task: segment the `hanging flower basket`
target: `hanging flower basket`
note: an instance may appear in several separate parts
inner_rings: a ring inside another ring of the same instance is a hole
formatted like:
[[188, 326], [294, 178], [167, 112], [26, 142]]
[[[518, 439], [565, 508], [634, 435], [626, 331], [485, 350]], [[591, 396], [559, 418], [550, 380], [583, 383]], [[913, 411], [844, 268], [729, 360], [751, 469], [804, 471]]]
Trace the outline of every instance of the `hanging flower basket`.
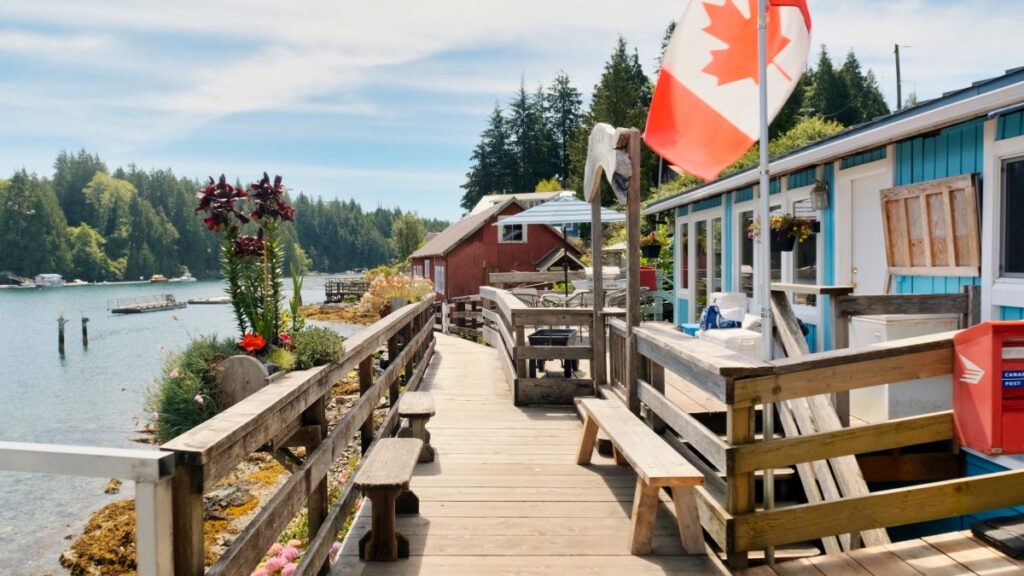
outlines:
[[644, 258], [659, 258], [662, 248], [661, 244], [652, 244], [654, 245], [641, 246], [641, 253]]
[[796, 242], [796, 238], [787, 231], [774, 230], [770, 230], [770, 244], [772, 252], [790, 252], [794, 250]]

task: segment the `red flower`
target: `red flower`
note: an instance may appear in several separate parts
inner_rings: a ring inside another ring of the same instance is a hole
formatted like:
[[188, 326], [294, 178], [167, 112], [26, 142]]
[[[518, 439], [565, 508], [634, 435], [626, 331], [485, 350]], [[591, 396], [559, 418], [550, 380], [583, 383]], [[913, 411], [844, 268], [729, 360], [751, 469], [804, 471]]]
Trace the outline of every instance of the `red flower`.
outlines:
[[286, 333], [281, 333], [283, 334], [279, 334], [278, 339], [281, 345], [286, 348], [290, 349], [292, 346], [292, 340], [290, 335]]
[[265, 251], [265, 244], [263, 240], [257, 236], [243, 235], [234, 241], [233, 248], [235, 254], [243, 257], [250, 258], [262, 257]]
[[253, 354], [263, 349], [266, 345], [265, 339], [257, 333], [246, 333], [243, 338], [238, 344], [243, 349], [249, 354]]

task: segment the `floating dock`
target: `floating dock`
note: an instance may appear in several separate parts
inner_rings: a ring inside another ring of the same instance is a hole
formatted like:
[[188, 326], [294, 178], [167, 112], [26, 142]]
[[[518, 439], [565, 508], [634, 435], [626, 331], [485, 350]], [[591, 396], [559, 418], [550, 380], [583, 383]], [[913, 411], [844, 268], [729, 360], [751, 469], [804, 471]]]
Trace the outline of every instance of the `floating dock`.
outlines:
[[188, 305], [184, 302], [177, 302], [174, 296], [170, 294], [162, 294], [160, 295], [117, 299], [108, 301], [108, 310], [114, 314], [126, 314], [150, 312], [184, 308]]
[[223, 295], [219, 296], [205, 297], [189, 299], [186, 303], [193, 305], [213, 305], [230, 304], [231, 301], [230, 296]]

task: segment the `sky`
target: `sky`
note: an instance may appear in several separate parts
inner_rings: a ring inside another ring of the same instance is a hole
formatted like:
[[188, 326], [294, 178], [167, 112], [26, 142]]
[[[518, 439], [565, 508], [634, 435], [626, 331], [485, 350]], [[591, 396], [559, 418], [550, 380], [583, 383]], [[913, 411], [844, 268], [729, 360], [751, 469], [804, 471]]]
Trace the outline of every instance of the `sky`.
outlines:
[[[225, 173], [232, 179], [253, 180], [263, 171], [281, 175], [291, 189], [324, 198], [354, 199], [366, 208], [397, 206], [430, 217], [456, 220], [470, 156], [495, 102], [506, 103], [522, 80], [531, 91], [564, 70], [588, 99], [619, 34], [638, 50], [642, 64], [652, 76], [665, 27], [685, 10], [685, 0], [440, 0], [332, 1], [290, 0], [5, 0], [0, 8], [0, 177], [22, 168], [49, 176], [58, 151], [85, 149], [100, 155], [111, 168], [133, 163], [142, 168], [172, 168], [177, 174], [198, 178]], [[813, 21], [811, 62], [824, 43], [838, 64], [852, 48], [865, 68], [872, 68], [891, 107], [895, 105], [894, 44], [900, 43], [904, 91], [925, 100], [1024, 64], [1024, 34], [1019, 33], [1023, 0], [808, 0]]]

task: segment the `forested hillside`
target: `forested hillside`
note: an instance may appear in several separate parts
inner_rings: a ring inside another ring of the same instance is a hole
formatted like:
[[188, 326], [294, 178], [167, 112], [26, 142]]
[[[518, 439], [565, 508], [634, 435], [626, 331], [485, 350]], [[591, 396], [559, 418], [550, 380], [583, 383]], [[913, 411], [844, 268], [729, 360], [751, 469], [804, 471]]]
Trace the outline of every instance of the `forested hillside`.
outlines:
[[[145, 171], [133, 165], [110, 172], [99, 156], [83, 151], [76, 153], [61, 152], [55, 161], [53, 177], [44, 177], [21, 170], [0, 183], [0, 271], [22, 276], [52, 272], [89, 281], [108, 281], [147, 278], [154, 274], [177, 277], [186, 268], [197, 277], [219, 276], [218, 235], [211, 233], [195, 213], [198, 180], [176, 176], [170, 169]], [[282, 227], [282, 242], [286, 255], [286, 265], [301, 259], [308, 269], [333, 272], [359, 267], [370, 267], [406, 256], [395, 252], [391, 240], [393, 223], [404, 217], [399, 208], [366, 210], [352, 201], [314, 199], [300, 192], [292, 198], [296, 211], [295, 225]], [[448, 222], [420, 219], [424, 232], [443, 229]]]

